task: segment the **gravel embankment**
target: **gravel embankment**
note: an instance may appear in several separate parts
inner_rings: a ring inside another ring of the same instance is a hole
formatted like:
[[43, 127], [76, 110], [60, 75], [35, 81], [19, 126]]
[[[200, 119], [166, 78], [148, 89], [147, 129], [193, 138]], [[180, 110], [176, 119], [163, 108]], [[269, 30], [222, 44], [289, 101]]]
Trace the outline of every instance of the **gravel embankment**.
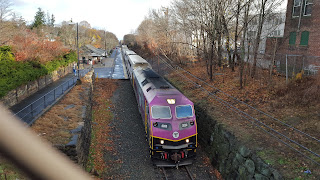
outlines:
[[[117, 177], [117, 179], [164, 179], [162, 172], [157, 168], [153, 166], [149, 156], [148, 148], [148, 144], [145, 138], [144, 126], [138, 110], [134, 93], [129, 80], [119, 80], [117, 89], [113, 94], [112, 101], [113, 105], [113, 109], [112, 109], [114, 117], [112, 123], [113, 130], [112, 128], [111, 136], [116, 152], [107, 152], [104, 154], [105, 162], [118, 162], [113, 165], [111, 170], [110, 168], [107, 174], [112, 175], [112, 177]], [[189, 168], [195, 179], [207, 180], [215, 179], [212, 167], [208, 163], [203, 151], [199, 147], [198, 151], [198, 155], [197, 159], [193, 165], [189, 166]], [[182, 179], [176, 176], [179, 175], [178, 170], [169, 168], [172, 179]]]

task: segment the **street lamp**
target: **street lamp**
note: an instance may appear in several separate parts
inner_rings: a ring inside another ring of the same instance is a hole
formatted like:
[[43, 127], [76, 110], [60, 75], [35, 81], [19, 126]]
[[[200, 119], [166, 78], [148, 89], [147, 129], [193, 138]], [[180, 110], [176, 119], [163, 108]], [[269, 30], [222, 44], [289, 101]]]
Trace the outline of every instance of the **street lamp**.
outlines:
[[80, 81], [80, 76], [79, 72], [80, 68], [79, 53], [79, 28], [78, 23], [72, 23], [72, 19], [70, 24], [69, 22], [69, 25], [73, 25], [76, 24], [76, 31], [77, 35], [76, 40], [77, 56], [77, 61], [78, 73], [78, 77], [77, 81]]
[[77, 54], [78, 64], [77, 62], [78, 68], [78, 82], [80, 80], [80, 76], [79, 72], [80, 68], [79, 69], [80, 64], [79, 57], [79, 36], [78, 23], [76, 23], [77, 27]]
[[106, 45], [106, 31], [104, 29], [104, 40], [105, 44], [104, 42], [105, 48], [105, 58], [107, 58], [107, 54]]

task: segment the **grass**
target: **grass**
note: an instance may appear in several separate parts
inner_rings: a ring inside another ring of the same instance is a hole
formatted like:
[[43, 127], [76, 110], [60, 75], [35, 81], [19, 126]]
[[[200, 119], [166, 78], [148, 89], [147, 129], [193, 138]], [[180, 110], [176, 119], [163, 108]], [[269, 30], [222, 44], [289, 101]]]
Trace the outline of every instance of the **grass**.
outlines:
[[81, 116], [82, 114], [82, 106], [86, 105], [88, 99], [87, 96], [89, 84], [83, 83], [81, 85], [77, 85], [54, 106], [34, 123], [31, 128], [40, 136], [47, 140], [53, 144], [65, 144], [69, 142], [72, 135], [69, 131], [78, 127], [79, 123], [83, 121]]
[[1, 180], [22, 179], [20, 180], [26, 179], [24, 174], [20, 172], [20, 170], [18, 169], [10, 163], [8, 162], [4, 159], [0, 157], [0, 180]]

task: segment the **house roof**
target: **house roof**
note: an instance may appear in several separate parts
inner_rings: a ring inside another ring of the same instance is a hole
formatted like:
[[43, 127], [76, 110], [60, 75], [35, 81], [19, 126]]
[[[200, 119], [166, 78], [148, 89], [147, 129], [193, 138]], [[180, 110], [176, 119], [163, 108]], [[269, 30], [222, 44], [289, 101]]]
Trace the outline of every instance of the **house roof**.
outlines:
[[105, 51], [101, 49], [95, 48], [94, 46], [90, 45], [86, 45], [83, 47], [82, 48], [84, 52], [84, 54], [88, 55], [89, 56], [93, 56], [98, 57], [105, 56]]

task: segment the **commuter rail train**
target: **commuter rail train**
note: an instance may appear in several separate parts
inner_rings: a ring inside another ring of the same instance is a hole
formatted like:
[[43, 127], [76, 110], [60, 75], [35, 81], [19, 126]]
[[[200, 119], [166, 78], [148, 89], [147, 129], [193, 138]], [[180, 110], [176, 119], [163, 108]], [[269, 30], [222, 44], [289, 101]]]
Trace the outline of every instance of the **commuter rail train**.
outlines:
[[197, 140], [197, 125], [193, 103], [163, 78], [153, 71], [149, 63], [141, 57], [126, 48], [123, 51], [127, 59], [125, 60], [128, 70], [131, 74], [129, 75], [136, 97], [138, 103], [138, 107], [144, 123], [147, 138], [149, 143], [150, 153], [153, 163], [157, 166], [163, 166], [167, 167], [188, 165], [192, 163], [196, 156]]

